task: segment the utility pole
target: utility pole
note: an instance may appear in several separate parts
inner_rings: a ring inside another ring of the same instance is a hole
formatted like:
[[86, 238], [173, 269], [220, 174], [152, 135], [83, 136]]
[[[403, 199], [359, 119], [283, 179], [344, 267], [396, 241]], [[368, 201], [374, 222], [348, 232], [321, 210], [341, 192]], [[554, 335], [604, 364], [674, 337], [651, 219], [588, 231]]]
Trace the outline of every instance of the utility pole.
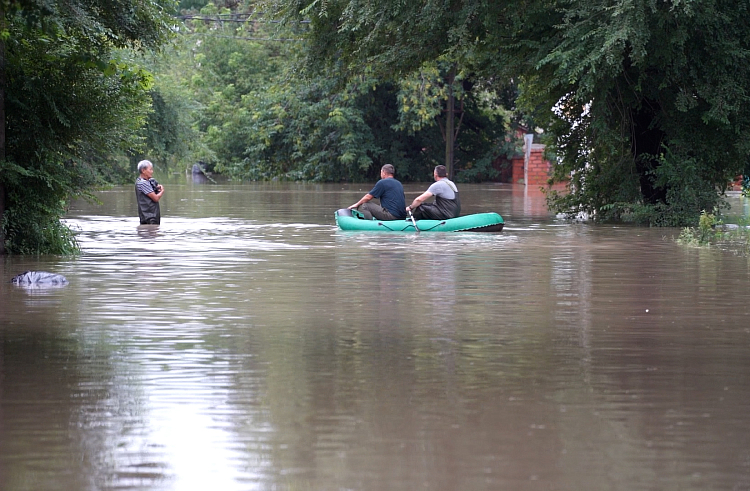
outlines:
[[455, 140], [454, 132], [455, 114], [455, 97], [453, 91], [453, 84], [455, 80], [455, 67], [452, 67], [448, 75], [448, 99], [446, 103], [446, 115], [445, 130], [444, 134], [446, 146], [445, 153], [445, 164], [448, 178], [453, 179], [454, 148]]
[[456, 103], [454, 91], [454, 86], [456, 74], [456, 67], [454, 63], [447, 76], [448, 92], [448, 97], [446, 103], [445, 128], [441, 128], [446, 145], [445, 150], [445, 164], [448, 178], [452, 180], [454, 172], [454, 164], [455, 144], [464, 114], [464, 103], [462, 99], [459, 111], [461, 115], [457, 123], [455, 120], [456, 108]]

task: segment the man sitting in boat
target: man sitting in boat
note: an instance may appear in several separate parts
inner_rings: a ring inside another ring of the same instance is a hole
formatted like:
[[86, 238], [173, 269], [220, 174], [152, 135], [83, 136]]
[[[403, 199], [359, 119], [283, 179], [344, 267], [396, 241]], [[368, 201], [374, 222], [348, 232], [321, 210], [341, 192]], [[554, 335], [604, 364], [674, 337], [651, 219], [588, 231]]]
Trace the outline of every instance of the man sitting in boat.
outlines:
[[[372, 190], [363, 197], [356, 203], [348, 207], [348, 209], [357, 209], [364, 214], [366, 220], [371, 220], [374, 218], [378, 220], [396, 220], [406, 218], [405, 205], [405, 197], [402, 184], [394, 178], [395, 172], [394, 166], [390, 164], [386, 164], [381, 169], [380, 174], [381, 178], [376, 184]], [[370, 203], [373, 198], [378, 198], [381, 204]]]
[[[431, 185], [426, 192], [415, 198], [410, 206], [406, 207], [407, 212], [411, 211], [416, 219], [426, 219], [443, 220], [458, 217], [460, 213], [460, 205], [459, 194], [456, 186], [452, 181], [447, 178], [447, 171], [445, 165], [439, 165], [434, 168], [433, 176], [436, 182]], [[436, 197], [434, 203], [423, 203], [432, 196]]]

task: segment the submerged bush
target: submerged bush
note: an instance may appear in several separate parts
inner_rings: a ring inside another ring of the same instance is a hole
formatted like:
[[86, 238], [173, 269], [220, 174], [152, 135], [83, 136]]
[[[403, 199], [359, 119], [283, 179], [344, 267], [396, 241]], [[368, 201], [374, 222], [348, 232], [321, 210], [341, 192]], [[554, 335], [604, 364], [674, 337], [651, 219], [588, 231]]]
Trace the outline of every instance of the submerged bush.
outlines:
[[698, 227], [687, 227], [683, 228], [677, 240], [678, 243], [693, 246], [709, 246], [721, 236], [721, 231], [717, 231], [715, 228], [720, 222], [713, 213], [707, 213], [704, 209], [700, 215]]
[[739, 255], [746, 256], [750, 255], [750, 221], [747, 217], [742, 219], [736, 224], [726, 224], [714, 214], [703, 211], [700, 217], [698, 227], [684, 227], [675, 242], [692, 247], [716, 247]]

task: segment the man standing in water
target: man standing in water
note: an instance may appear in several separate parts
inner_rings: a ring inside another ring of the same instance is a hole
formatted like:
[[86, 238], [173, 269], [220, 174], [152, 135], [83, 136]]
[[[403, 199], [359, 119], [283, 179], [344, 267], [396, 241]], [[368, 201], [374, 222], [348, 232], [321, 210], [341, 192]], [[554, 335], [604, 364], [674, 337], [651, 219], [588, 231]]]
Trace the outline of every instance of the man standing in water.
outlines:
[[[426, 192], [415, 198], [410, 206], [406, 207], [406, 211], [412, 211], [415, 219], [426, 219], [443, 220], [458, 217], [460, 213], [460, 207], [459, 194], [456, 185], [447, 178], [447, 171], [445, 165], [439, 165], [434, 168], [433, 176], [436, 182], [431, 185]], [[424, 201], [433, 196], [435, 196], [435, 202], [431, 204], [424, 204]]]
[[[405, 198], [402, 184], [394, 178], [395, 172], [394, 166], [390, 164], [386, 164], [381, 169], [380, 174], [381, 178], [376, 184], [372, 190], [363, 197], [356, 203], [348, 207], [348, 209], [359, 209], [365, 216], [366, 220], [372, 220], [373, 217], [379, 220], [394, 220], [406, 218], [405, 205]], [[368, 202], [374, 198], [380, 199], [380, 205]]]
[[138, 211], [141, 224], [160, 224], [160, 207], [159, 202], [164, 192], [164, 187], [156, 182], [153, 178], [153, 164], [147, 160], [143, 160], [138, 163], [137, 169], [140, 174], [135, 183]]

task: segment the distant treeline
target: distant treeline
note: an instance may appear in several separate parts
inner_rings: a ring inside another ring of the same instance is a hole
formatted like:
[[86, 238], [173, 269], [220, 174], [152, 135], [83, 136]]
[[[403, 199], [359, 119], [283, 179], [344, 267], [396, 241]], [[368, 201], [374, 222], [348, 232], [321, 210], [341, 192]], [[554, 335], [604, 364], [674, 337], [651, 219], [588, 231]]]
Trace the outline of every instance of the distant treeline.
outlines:
[[[209, 169], [236, 179], [264, 180], [269, 179], [320, 181], [368, 181], [376, 179], [383, 163], [393, 164], [402, 180], [429, 180], [434, 165], [447, 163], [446, 126], [452, 122], [454, 177], [460, 181], [478, 181], [498, 178], [498, 160], [520, 151], [519, 125], [529, 123], [515, 109], [516, 86], [508, 79], [490, 83], [462, 69], [449, 78], [457, 64], [439, 59], [412, 73], [374, 73], [365, 66], [354, 76], [344, 67], [309, 60], [307, 36], [313, 31], [306, 19], [280, 24], [253, 3], [230, 2], [226, 4], [183, 2], [179, 18], [185, 23], [173, 47], [154, 60], [155, 86], [152, 91], [153, 109], [145, 128], [146, 145], [133, 160], [145, 155], [176, 170], [197, 160], [207, 163]], [[448, 99], [454, 103], [454, 111], [448, 111]]]

